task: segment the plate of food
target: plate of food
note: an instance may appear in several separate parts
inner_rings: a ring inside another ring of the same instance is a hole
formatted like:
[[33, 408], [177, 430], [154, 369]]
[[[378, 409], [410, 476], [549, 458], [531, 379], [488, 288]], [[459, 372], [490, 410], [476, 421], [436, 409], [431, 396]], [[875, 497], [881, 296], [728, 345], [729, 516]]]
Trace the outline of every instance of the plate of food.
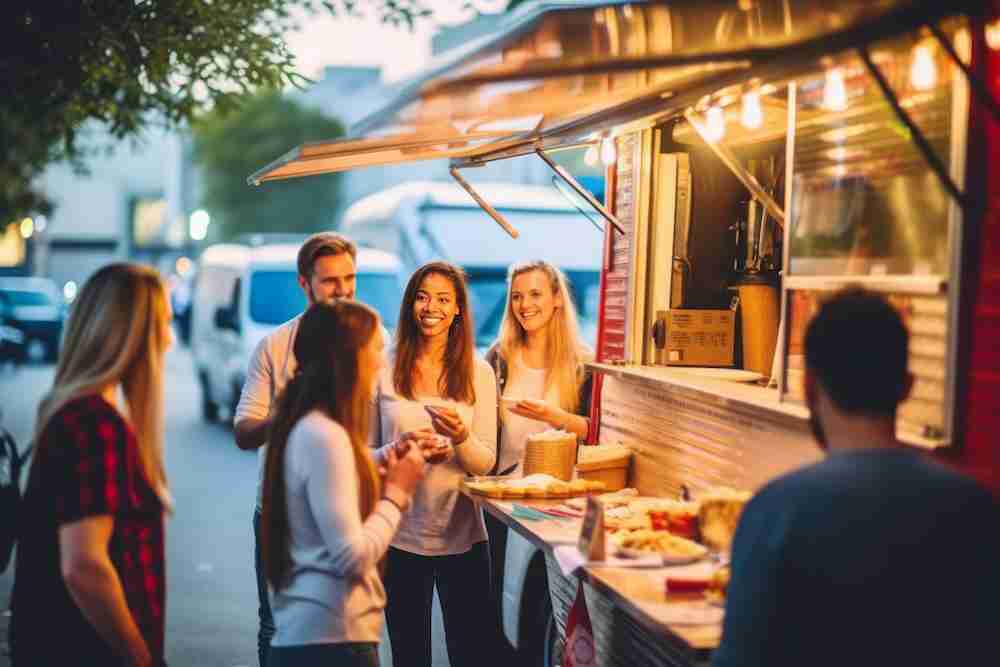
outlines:
[[662, 557], [664, 565], [679, 565], [692, 563], [702, 560], [710, 551], [701, 544], [665, 531], [647, 530], [635, 530], [616, 533], [614, 539], [620, 551], [627, 555], [636, 552], [642, 554], [657, 553]]

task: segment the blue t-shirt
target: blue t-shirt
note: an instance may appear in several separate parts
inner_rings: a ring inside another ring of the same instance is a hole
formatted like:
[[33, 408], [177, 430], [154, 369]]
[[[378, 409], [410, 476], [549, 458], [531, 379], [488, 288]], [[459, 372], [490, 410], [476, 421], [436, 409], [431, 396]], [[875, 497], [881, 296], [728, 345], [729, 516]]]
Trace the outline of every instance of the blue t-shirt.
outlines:
[[713, 656], [713, 667], [764, 665], [768, 667], [832, 665], [947, 665], [1000, 664], [1000, 511], [995, 500], [978, 484], [911, 451], [895, 449], [835, 453], [820, 463], [779, 478], [765, 487], [746, 507], [734, 539], [731, 575], [722, 643]]

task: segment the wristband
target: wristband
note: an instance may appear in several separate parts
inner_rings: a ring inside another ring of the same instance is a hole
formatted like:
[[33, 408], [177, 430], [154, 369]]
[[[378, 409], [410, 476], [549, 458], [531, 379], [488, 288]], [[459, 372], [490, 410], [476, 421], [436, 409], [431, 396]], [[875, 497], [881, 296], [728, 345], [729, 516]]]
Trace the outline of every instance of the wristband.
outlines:
[[409, 502], [405, 502], [401, 504], [399, 501], [389, 496], [388, 493], [383, 493], [382, 499], [387, 501], [394, 505], [398, 509], [401, 514], [405, 514], [407, 511], [409, 506]]

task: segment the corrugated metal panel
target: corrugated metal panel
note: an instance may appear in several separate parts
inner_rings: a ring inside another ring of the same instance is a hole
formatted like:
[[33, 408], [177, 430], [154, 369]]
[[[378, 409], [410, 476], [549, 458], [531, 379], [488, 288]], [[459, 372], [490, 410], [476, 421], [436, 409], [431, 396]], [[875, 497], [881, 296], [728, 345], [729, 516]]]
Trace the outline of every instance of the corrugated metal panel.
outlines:
[[775, 477], [802, 465], [819, 460], [820, 455], [805, 421], [748, 407], [744, 408], [717, 397], [713, 398], [684, 388], [628, 381], [606, 376], [602, 391], [601, 443], [619, 442], [633, 450], [632, 482], [642, 493], [672, 496], [679, 494], [683, 483], [694, 492], [718, 485], [754, 490]]

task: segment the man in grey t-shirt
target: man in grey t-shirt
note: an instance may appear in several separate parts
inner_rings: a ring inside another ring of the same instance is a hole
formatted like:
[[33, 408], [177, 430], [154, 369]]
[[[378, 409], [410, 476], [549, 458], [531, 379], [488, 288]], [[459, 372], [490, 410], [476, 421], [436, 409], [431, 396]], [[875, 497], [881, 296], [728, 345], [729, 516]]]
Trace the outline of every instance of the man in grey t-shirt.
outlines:
[[[260, 542], [261, 490], [266, 451], [266, 441], [276, 400], [296, 369], [293, 346], [300, 318], [296, 317], [275, 330], [258, 345], [250, 361], [246, 380], [234, 417], [234, 436], [240, 450], [258, 450], [258, 478], [257, 499], [253, 520], [255, 544], [255, 562], [259, 599], [259, 618], [258, 647], [260, 666], [264, 667], [269, 644], [275, 630], [261, 556]], [[356, 292], [356, 247], [353, 242], [336, 233], [320, 233], [309, 238], [300, 249], [297, 259], [298, 281], [310, 304], [341, 298], [354, 299]]]

